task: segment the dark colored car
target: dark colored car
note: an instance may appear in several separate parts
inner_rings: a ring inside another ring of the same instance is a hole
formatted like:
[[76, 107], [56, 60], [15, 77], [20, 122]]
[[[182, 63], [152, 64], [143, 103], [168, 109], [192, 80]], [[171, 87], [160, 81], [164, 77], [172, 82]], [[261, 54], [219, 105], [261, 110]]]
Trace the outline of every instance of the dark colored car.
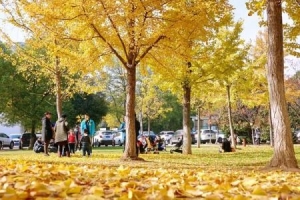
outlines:
[[23, 133], [20, 138], [19, 150], [20, 149], [22, 149], [24, 147], [29, 147], [30, 144], [30, 140], [33, 135], [34, 139], [34, 143], [38, 137], [41, 137], [41, 134], [24, 133]]

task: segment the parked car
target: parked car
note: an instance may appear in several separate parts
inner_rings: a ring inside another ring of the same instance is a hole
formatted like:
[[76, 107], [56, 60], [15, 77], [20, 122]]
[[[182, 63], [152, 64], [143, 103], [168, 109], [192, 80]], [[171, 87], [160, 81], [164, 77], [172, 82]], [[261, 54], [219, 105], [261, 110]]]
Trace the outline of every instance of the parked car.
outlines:
[[14, 143], [10, 137], [6, 134], [4, 133], [0, 133], [0, 149], [3, 149], [5, 147], [10, 147], [8, 148], [13, 149], [14, 145]]
[[156, 135], [153, 131], [144, 131], [143, 130], [142, 135], [147, 136], [149, 136], [149, 134], [155, 136], [153, 135], [157, 136]]
[[10, 134], [9, 136], [14, 143], [14, 147], [15, 146], [19, 147], [20, 143], [20, 139], [22, 134]]
[[[214, 143], [216, 142], [217, 134], [214, 130], [206, 129], [201, 129], [200, 132], [201, 134], [200, 135], [201, 143]], [[195, 136], [197, 142], [198, 139], [198, 134], [197, 132]]]
[[295, 134], [297, 142], [300, 142], [300, 130], [299, 130], [295, 132]]
[[117, 132], [108, 130], [109, 131], [103, 131], [97, 134], [94, 138], [94, 144], [99, 147], [102, 145], [108, 146], [109, 145], [115, 146], [114, 137]]
[[174, 131], [161, 131], [160, 133], [161, 139], [162, 139], [167, 143], [165, 144], [170, 144], [170, 141], [172, 137], [175, 133]]
[[124, 145], [125, 133], [126, 132], [123, 132], [119, 131], [121, 132], [116, 132], [114, 138], [115, 145], [119, 145], [120, 146]]
[[[182, 138], [183, 134], [183, 130], [177, 130], [173, 135], [170, 140], [170, 144], [177, 144], [180, 139]], [[191, 132], [191, 143], [194, 144], [196, 143], [195, 134]]]
[[[32, 133], [25, 132], [27, 133], [23, 133], [20, 138], [19, 149], [21, 149], [25, 147], [29, 147], [30, 143], [30, 141]], [[41, 137], [41, 134], [39, 133], [35, 134], [33, 134], [34, 140], [33, 142], [35, 142], [38, 137]]]

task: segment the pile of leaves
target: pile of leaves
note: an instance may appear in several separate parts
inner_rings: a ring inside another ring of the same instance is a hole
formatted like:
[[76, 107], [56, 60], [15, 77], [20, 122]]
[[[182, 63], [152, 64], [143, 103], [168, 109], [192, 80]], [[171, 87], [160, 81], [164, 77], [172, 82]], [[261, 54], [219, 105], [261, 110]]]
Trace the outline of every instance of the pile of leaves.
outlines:
[[[53, 154], [48, 157], [28, 151], [20, 153], [17, 151], [12, 154], [0, 154], [0, 198], [4, 200], [23, 199], [85, 199], [89, 200], [98, 199], [176, 199], [184, 198], [189, 199], [232, 199], [236, 200], [243, 199], [300, 199], [300, 191], [299, 172], [267, 171], [262, 171], [260, 166], [234, 166], [224, 162], [217, 165], [202, 165], [200, 161], [206, 159], [197, 155], [188, 156], [164, 153], [157, 155], [141, 155], [147, 162], [136, 161], [128, 162], [120, 162], [121, 153], [106, 153], [94, 151], [92, 157], [87, 158], [76, 155], [70, 158], [59, 158]], [[234, 153], [222, 155], [216, 153], [215, 157], [222, 156], [232, 160], [237, 158]]]

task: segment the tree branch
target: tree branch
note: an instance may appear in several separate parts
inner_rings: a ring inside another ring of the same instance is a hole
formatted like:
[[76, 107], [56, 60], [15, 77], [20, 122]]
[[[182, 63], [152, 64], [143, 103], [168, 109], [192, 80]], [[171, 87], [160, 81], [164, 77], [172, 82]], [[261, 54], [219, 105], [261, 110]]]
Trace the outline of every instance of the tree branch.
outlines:
[[128, 67], [125, 60], [123, 58], [116, 50], [106, 39], [100, 32], [94, 24], [90, 24], [91, 26], [98, 35], [102, 40], [104, 42], [105, 42], [114, 54], [121, 62], [125, 67], [126, 68]]
[[146, 49], [144, 52], [137, 61], [136, 64], [138, 64], [149, 52], [155, 45], [159, 43], [159, 41], [167, 37], [164, 36], [162, 35], [158, 37], [153, 44], [152, 44], [147, 48]]
[[121, 36], [114, 22], [111, 17], [107, 11], [107, 9], [104, 4], [102, 0], [100, 0], [100, 2], [105, 12], [105, 13], [111, 24], [116, 33], [119, 40], [122, 46], [122, 47], [128, 61], [128, 55], [125, 44], [121, 37]]

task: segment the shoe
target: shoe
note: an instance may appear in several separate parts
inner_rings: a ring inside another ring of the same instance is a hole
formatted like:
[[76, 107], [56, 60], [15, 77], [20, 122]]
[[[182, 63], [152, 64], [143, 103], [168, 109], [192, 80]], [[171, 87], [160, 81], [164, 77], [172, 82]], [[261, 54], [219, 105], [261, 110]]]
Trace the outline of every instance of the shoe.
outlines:
[[50, 156], [48, 153], [43, 155], [47, 156]]

